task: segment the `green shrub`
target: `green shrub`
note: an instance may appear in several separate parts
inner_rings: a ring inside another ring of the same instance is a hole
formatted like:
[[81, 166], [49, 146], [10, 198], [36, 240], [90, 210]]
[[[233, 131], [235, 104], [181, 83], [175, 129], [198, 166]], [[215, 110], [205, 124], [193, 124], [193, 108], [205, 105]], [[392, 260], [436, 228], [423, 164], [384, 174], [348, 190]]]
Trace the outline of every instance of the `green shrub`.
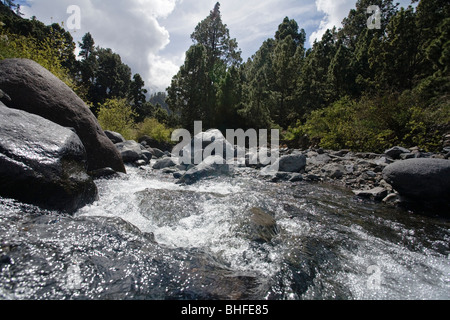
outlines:
[[128, 140], [132, 140], [136, 139], [135, 126], [134, 117], [136, 116], [131, 107], [125, 99], [108, 99], [104, 104], [100, 105], [98, 116], [98, 120], [103, 130], [107, 130], [117, 132], [121, 134], [124, 138]]
[[173, 130], [169, 128], [165, 125], [161, 123], [155, 118], [146, 118], [142, 123], [138, 124], [136, 133], [138, 137], [149, 136], [158, 141], [159, 142], [166, 142], [171, 143], [171, 135]]
[[445, 102], [436, 107], [421, 107], [421, 101], [406, 91], [402, 96], [393, 94], [377, 97], [364, 97], [359, 100], [355, 100], [345, 97], [326, 108], [314, 111], [310, 115], [305, 123], [289, 129], [285, 136], [289, 140], [298, 140], [306, 134], [312, 144], [317, 144], [326, 149], [350, 149], [354, 151], [360, 151], [381, 152], [395, 145], [402, 145], [406, 147], [416, 146], [427, 151], [437, 151], [441, 148], [440, 141], [448, 126], [450, 116], [449, 103]]
[[63, 67], [59, 51], [63, 51], [62, 42], [57, 35], [45, 38], [42, 42], [30, 37], [11, 33], [5, 29], [4, 25], [0, 20], [0, 60], [12, 58], [20, 58], [33, 60], [48, 70], [66, 84], [80, 96], [84, 99], [84, 89], [77, 84], [70, 75], [68, 71]]

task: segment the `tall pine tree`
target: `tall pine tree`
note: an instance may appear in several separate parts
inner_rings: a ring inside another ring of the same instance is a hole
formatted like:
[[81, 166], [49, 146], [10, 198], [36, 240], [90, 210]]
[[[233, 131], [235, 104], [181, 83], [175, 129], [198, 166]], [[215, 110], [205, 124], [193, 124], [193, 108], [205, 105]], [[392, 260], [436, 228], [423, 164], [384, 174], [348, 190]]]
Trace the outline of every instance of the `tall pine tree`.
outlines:
[[227, 75], [228, 68], [239, 65], [242, 61], [236, 40], [230, 37], [228, 28], [222, 21], [220, 10], [220, 4], [216, 3], [214, 8], [207, 17], [198, 24], [191, 36], [193, 44], [186, 54], [186, 61], [174, 78], [171, 85], [168, 89], [168, 100], [169, 107], [180, 115], [181, 121], [185, 128], [192, 128], [194, 120], [202, 120], [205, 127], [217, 127], [226, 122], [218, 111], [219, 106], [217, 97], [220, 87]]

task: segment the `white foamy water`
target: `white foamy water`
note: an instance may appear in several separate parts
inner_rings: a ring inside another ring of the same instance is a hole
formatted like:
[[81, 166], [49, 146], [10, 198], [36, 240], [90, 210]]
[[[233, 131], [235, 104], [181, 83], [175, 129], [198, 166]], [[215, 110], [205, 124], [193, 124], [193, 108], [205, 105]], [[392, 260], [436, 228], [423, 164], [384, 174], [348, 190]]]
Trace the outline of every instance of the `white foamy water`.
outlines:
[[[172, 248], [199, 249], [209, 253], [236, 272], [261, 274], [270, 285], [272, 294], [289, 299], [450, 299], [450, 267], [449, 252], [450, 234], [447, 222], [435, 225], [436, 221], [425, 218], [404, 216], [395, 209], [384, 207], [380, 204], [370, 204], [358, 203], [345, 191], [304, 184], [297, 185], [269, 183], [247, 177], [221, 178], [203, 181], [191, 186], [176, 185], [174, 178], [164, 178], [149, 169], [147, 173], [135, 168], [128, 168], [128, 177], [96, 181], [99, 188], [99, 201], [80, 210], [78, 216], [90, 216], [117, 217], [129, 222], [144, 232], [153, 233], [157, 243]], [[248, 234], [249, 213], [254, 207], [274, 215], [279, 232], [270, 242], [255, 242]]]

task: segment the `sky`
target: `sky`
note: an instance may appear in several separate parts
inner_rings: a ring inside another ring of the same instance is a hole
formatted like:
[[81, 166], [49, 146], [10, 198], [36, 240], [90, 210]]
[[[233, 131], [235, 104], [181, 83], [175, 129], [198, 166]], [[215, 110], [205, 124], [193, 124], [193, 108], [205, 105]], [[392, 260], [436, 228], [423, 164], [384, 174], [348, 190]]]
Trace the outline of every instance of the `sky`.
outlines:
[[[57, 23], [64, 23], [65, 28], [70, 31], [77, 44], [85, 33], [90, 32], [99, 47], [110, 48], [121, 56], [123, 62], [130, 66], [132, 73], [139, 73], [143, 78], [150, 93], [164, 91], [170, 84], [171, 80], [184, 62], [185, 53], [192, 44], [190, 37], [197, 24], [209, 15], [217, 0], [45, 0], [19, 0], [24, 17], [29, 18], [33, 16], [46, 24]], [[342, 21], [355, 6], [356, 0], [220, 0], [222, 20], [229, 28], [231, 37], [237, 39], [244, 61], [253, 55], [267, 38], [273, 38], [278, 27], [285, 17], [296, 20], [300, 28], [305, 29], [307, 36], [307, 46], [311, 46], [315, 39], [319, 39], [327, 29], [335, 26], [340, 27]], [[400, 0], [403, 6], [409, 5], [410, 0]], [[73, 10], [73, 6], [79, 7], [79, 16], [77, 10]]]

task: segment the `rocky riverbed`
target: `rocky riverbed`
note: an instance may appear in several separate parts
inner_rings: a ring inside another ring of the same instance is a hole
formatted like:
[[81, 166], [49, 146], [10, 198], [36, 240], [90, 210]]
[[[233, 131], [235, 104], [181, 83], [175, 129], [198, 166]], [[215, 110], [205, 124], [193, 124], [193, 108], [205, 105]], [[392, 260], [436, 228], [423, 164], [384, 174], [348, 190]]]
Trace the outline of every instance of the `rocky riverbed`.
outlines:
[[[239, 162], [237, 158], [229, 158], [227, 162], [224, 158], [211, 157], [197, 166], [181, 163], [179, 155], [173, 155], [169, 149], [164, 151], [150, 147], [146, 141], [139, 143], [132, 141], [126, 141], [119, 134], [108, 132], [109, 136], [115, 135], [116, 145], [122, 153], [123, 159], [129, 159], [128, 163], [138, 166], [147, 166], [152, 159], [157, 161], [151, 167], [174, 176], [181, 183], [194, 183], [204, 177], [212, 177], [223, 174], [233, 174], [233, 167], [245, 167], [252, 168], [259, 173], [260, 178], [271, 182], [288, 181], [293, 183], [301, 181], [324, 183], [348, 188], [358, 197], [396, 205], [402, 203], [433, 204], [444, 205], [441, 210], [447, 210], [450, 185], [450, 165], [448, 147], [444, 147], [441, 153], [431, 153], [422, 151], [417, 148], [408, 149], [397, 146], [387, 150], [382, 154], [354, 152], [347, 150], [332, 151], [319, 148], [303, 150], [284, 148], [277, 150], [279, 159], [274, 170], [271, 170], [273, 164], [265, 164], [250, 161], [258, 157], [259, 149], [245, 150], [245, 161]], [[224, 155], [227, 149], [233, 149], [236, 156], [240, 147], [231, 145], [221, 133], [213, 130], [215, 138], [211, 138], [211, 132], [198, 134], [191, 142], [192, 147], [196, 138], [202, 140], [203, 148], [200, 153], [213, 141], [223, 143]], [[448, 214], [444, 211], [443, 215]]]

